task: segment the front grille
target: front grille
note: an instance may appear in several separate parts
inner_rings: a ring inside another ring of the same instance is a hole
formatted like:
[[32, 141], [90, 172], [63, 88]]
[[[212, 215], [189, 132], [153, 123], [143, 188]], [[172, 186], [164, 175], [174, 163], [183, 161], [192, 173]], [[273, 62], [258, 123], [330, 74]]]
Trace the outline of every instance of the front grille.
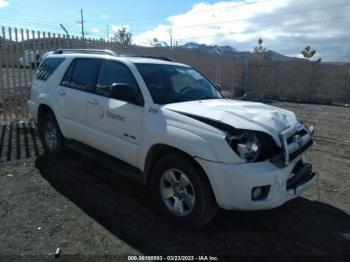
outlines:
[[301, 154], [311, 147], [313, 143], [311, 138], [312, 134], [312, 128], [309, 129], [299, 123], [298, 125], [289, 128], [285, 130], [280, 133], [280, 138], [283, 150], [283, 154], [285, 165], [287, 165]]
[[287, 143], [289, 144], [292, 143], [295, 136], [298, 135], [301, 137], [305, 136], [307, 133], [308, 132], [304, 129], [297, 131], [291, 136], [287, 139]]

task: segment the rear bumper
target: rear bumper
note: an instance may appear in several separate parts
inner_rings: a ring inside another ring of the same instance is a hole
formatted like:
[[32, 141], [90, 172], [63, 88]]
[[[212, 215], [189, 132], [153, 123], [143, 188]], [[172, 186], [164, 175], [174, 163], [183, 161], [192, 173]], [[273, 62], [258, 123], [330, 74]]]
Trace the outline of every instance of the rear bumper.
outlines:
[[[303, 163], [302, 155], [291, 162], [286, 166], [280, 167], [268, 161], [258, 163], [240, 164], [227, 164], [207, 161], [202, 159], [197, 159], [198, 162], [206, 172], [212, 187], [216, 199], [219, 206], [224, 209], [233, 210], [254, 210], [269, 209], [277, 207], [294, 198], [295, 198], [308, 189], [318, 176], [312, 172], [312, 166], [308, 164], [303, 164], [296, 170], [297, 164]], [[267, 185], [269, 189], [266, 197], [260, 200], [253, 200], [252, 195], [252, 190], [257, 187], [262, 187]], [[291, 178], [289, 178], [292, 173], [295, 175]]]

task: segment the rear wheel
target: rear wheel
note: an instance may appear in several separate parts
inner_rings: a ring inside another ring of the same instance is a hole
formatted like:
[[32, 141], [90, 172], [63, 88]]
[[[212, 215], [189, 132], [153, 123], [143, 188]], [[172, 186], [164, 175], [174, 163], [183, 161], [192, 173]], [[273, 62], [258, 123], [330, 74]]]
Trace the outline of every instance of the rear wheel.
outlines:
[[198, 229], [209, 222], [215, 215], [218, 209], [216, 202], [209, 183], [203, 171], [194, 164], [191, 158], [181, 154], [174, 154], [166, 156], [159, 160], [154, 168], [150, 185], [154, 202], [158, 210], [174, 223], [187, 228]]
[[59, 156], [62, 153], [64, 145], [64, 138], [61, 132], [56, 119], [55, 118], [52, 114], [46, 114], [41, 120], [39, 126], [39, 132], [40, 136], [43, 146], [45, 152], [48, 156], [55, 157]]

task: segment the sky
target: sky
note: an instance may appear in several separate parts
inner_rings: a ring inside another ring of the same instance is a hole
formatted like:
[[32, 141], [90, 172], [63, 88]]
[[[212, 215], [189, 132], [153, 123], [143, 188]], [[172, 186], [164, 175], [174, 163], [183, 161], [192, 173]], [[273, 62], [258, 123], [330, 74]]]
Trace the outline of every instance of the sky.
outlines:
[[134, 0], [130, 1], [120, 0], [95, 1], [69, 0], [52, 1], [46, 0], [0, 0], [0, 26], [8, 26], [57, 33], [64, 33], [59, 24], [63, 24], [71, 35], [81, 35], [80, 12], [83, 8], [85, 32], [92, 38], [104, 38], [111, 37], [120, 27], [125, 26], [132, 34], [134, 44], [149, 46], [154, 37], [169, 44], [171, 35], [179, 45], [189, 42], [211, 45], [229, 45], [240, 51], [252, 51], [260, 36], [264, 41], [264, 46], [282, 54], [292, 56], [300, 56], [300, 50], [308, 45], [317, 50], [317, 56], [327, 61], [350, 61], [350, 0], [238, 0], [234, 1], [168, 0]]

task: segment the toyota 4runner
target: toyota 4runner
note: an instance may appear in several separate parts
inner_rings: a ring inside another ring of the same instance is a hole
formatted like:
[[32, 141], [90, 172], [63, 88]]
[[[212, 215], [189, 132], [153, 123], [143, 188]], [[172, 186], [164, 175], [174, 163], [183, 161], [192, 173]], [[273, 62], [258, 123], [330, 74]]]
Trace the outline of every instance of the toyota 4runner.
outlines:
[[292, 112], [261, 103], [240, 101], [224, 98], [219, 89], [194, 68], [162, 59], [118, 56], [108, 50], [58, 50], [46, 54], [36, 73], [28, 103], [32, 117], [36, 121], [45, 152], [50, 156], [58, 156], [66, 145], [75, 145], [83, 151], [95, 152], [106, 157], [105, 163], [116, 165], [120, 172], [142, 181], [149, 188], [157, 209], [175, 223], [192, 228], [199, 228], [211, 220], [219, 207], [228, 210], [258, 210], [275, 208], [296, 197], [309, 188], [316, 178], [311, 165], [305, 162], [304, 152], [312, 146], [313, 127], [307, 127], [298, 121]]

